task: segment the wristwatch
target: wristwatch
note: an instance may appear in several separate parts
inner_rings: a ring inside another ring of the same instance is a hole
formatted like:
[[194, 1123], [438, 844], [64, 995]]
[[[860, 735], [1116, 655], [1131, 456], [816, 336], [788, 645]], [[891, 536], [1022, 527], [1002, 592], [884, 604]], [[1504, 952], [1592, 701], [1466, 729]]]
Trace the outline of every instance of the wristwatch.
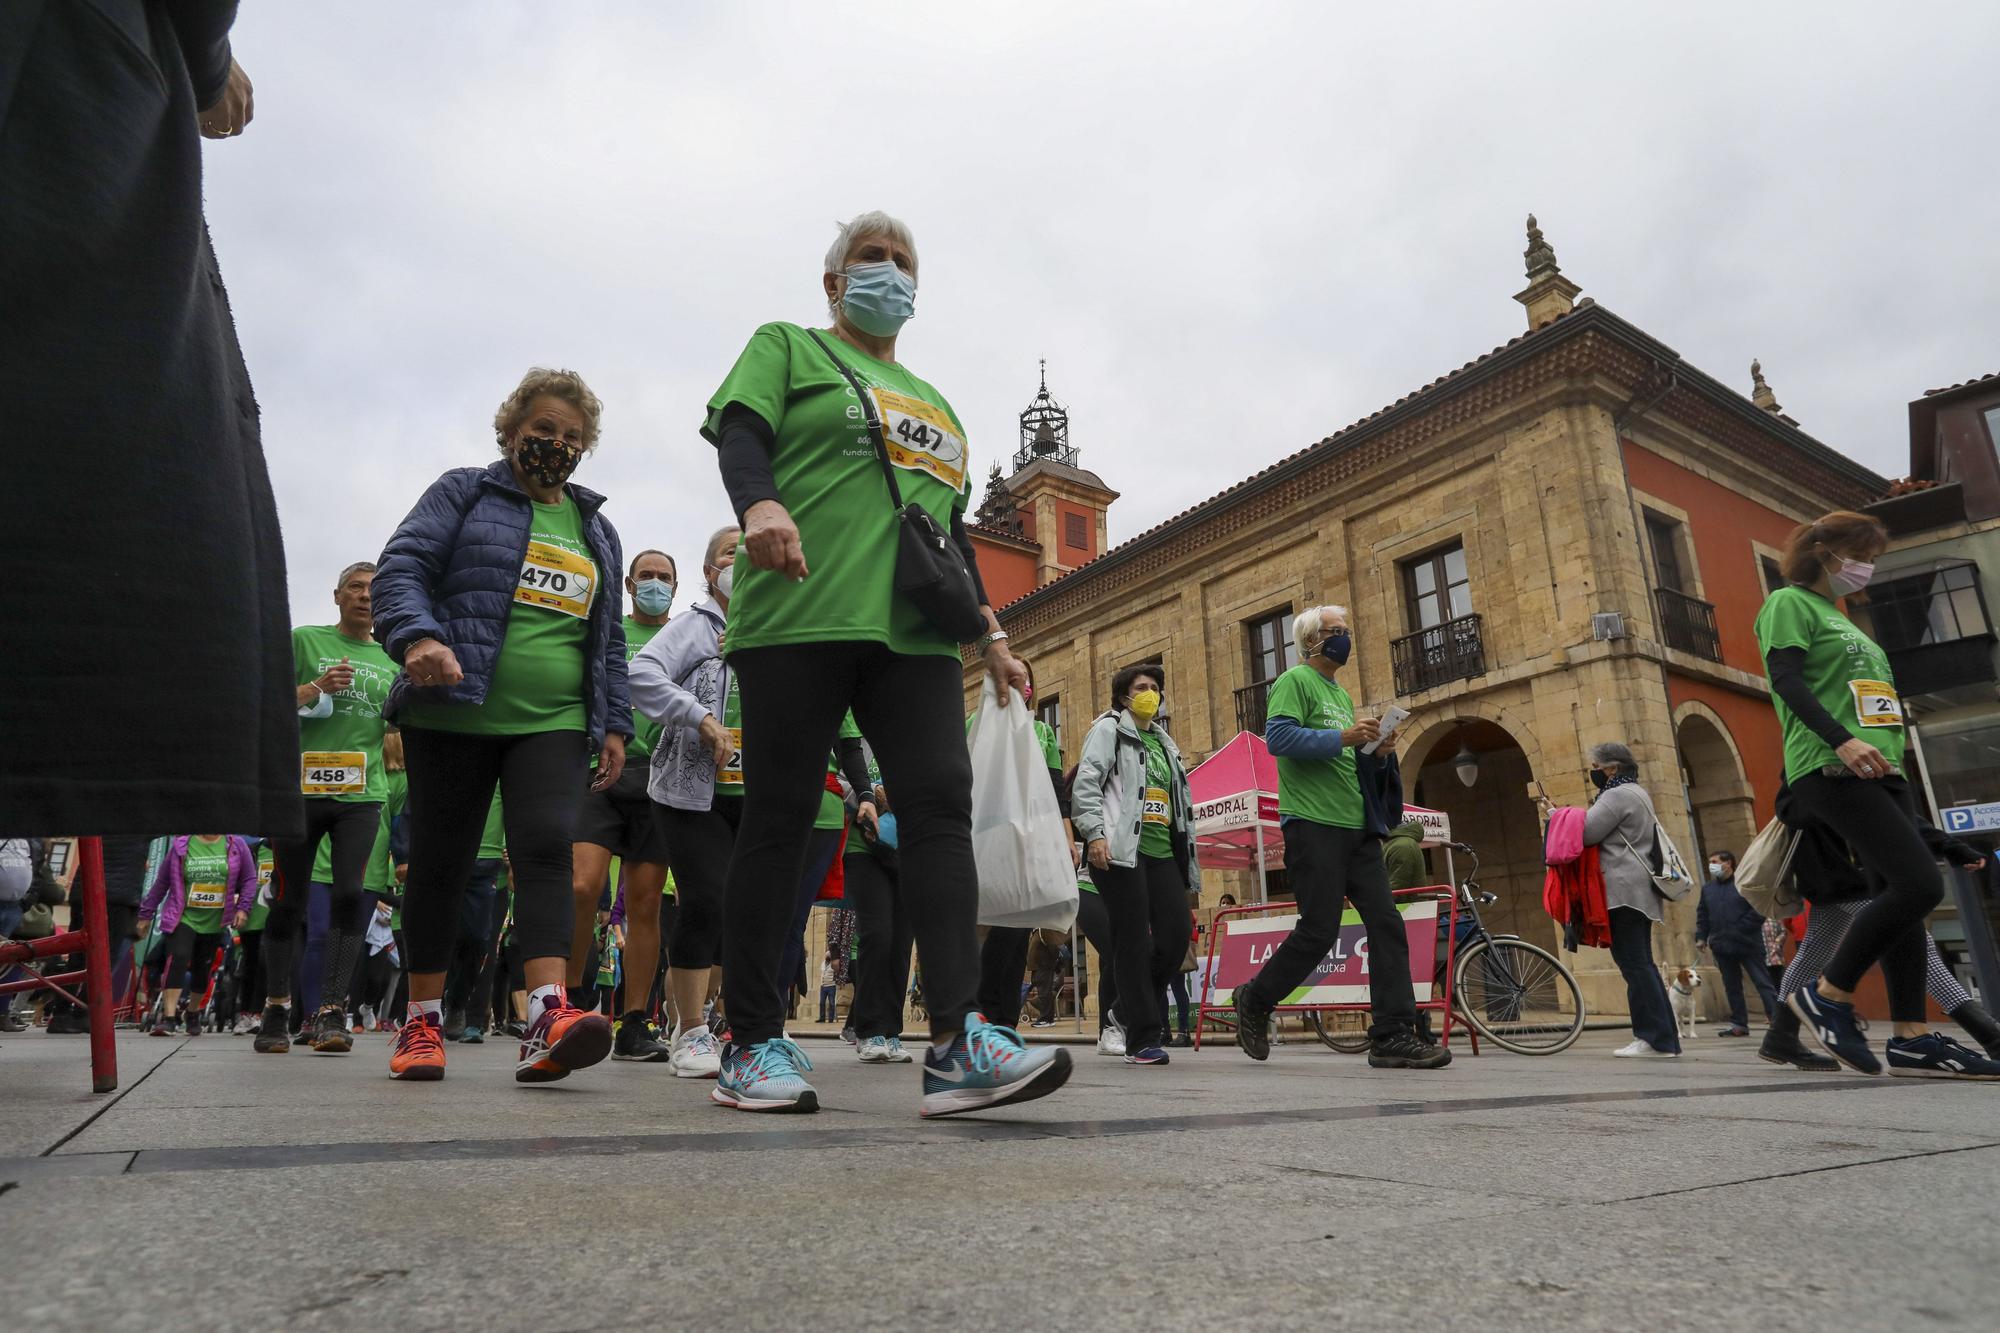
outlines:
[[988, 633], [974, 642], [977, 650], [982, 657], [995, 643], [1009, 639], [1008, 633], [1003, 630]]

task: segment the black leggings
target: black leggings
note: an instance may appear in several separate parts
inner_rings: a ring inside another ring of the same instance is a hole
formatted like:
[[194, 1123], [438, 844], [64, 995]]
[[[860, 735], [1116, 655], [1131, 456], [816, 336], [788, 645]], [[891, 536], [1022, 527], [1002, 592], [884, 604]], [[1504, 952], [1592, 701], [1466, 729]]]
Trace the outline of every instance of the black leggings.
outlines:
[[459, 932], [462, 898], [474, 866], [496, 783], [499, 787], [514, 894], [515, 933], [523, 960], [569, 957], [574, 920], [571, 837], [588, 778], [588, 739], [578, 731], [552, 731], [513, 736], [467, 735], [408, 727], [403, 732], [408, 774], [409, 869], [404, 914], [409, 971], [416, 976], [447, 972]]
[[307, 828], [303, 838], [273, 840], [274, 865], [263, 955], [269, 990], [281, 988], [290, 996], [295, 940], [309, 904], [311, 872], [321, 839], [331, 838], [331, 893], [325, 964], [320, 993], [331, 1004], [345, 996], [367, 926], [360, 913], [364, 873], [380, 827], [380, 803], [344, 802], [322, 796], [303, 799]]
[[222, 945], [223, 933], [197, 933], [187, 922], [181, 921], [166, 940], [166, 961], [162, 972], [161, 989], [187, 989], [198, 999], [201, 991], [205, 990], [210, 967]]
[[899, 878], [871, 853], [857, 853], [844, 859], [845, 895], [854, 912], [858, 943], [855, 989], [849, 1021], [858, 1039], [901, 1036], [913, 941], [909, 915], [903, 897]]
[[1868, 967], [1881, 962], [1892, 1015], [1922, 1017], [1927, 917], [1943, 899], [1943, 881], [1934, 857], [1921, 836], [1913, 793], [1906, 779], [1896, 775], [1885, 779], [1831, 778], [1813, 772], [1790, 784], [1797, 811], [1842, 836], [1877, 891], [1855, 916], [1822, 976], [1834, 988], [1852, 992]]
[[[1116, 970], [1112, 962], [1114, 956], [1110, 919], [1099, 893], [1083, 889], [1079, 894], [1078, 929], [1097, 956], [1099, 977], [1097, 996], [1099, 1015], [1098, 1029], [1101, 1033], [1112, 1019], [1112, 1010], [1117, 998]], [[1080, 979], [1086, 971], [1080, 952], [1075, 962], [1075, 973]], [[1079, 986], [1079, 1008], [1082, 1002], [1083, 987]]]
[[239, 954], [237, 1007], [240, 1012], [255, 1015], [261, 1014], [267, 989], [264, 971], [261, 965], [264, 930], [246, 930], [239, 932], [240, 950]]
[[964, 738], [962, 671], [957, 655], [897, 655], [879, 643], [836, 641], [742, 649], [730, 654], [741, 696], [747, 793], [725, 897], [725, 1004], [736, 1042], [748, 1045], [780, 1036], [787, 1007], [776, 973], [783, 954], [831, 751], [842, 719], [850, 706], [880, 765], [884, 783], [896, 796], [901, 872], [913, 889], [906, 901], [923, 966], [926, 1005], [934, 1038], [955, 1034], [972, 1008], [977, 975], [977, 875], [970, 842], [971, 766]]
[[1022, 986], [1032, 931], [1028, 928], [995, 926], [987, 929], [980, 948], [980, 970], [976, 999], [979, 1011], [990, 1023], [1009, 1028], [1018, 1026], [1022, 1005]]
[[1134, 867], [1111, 866], [1090, 872], [1109, 917], [1121, 1023], [1127, 1031], [1127, 1050], [1134, 1053], [1163, 1044], [1168, 1026], [1164, 998], [1168, 983], [1177, 973], [1192, 932], [1186, 881], [1177, 860], [1140, 854]]
[[671, 931], [665, 931], [669, 967], [677, 969], [707, 969], [719, 960], [724, 921], [723, 896], [743, 810], [743, 797], [717, 793], [709, 811], [689, 811], [656, 804], [653, 811], [665, 838], [678, 906]]
[[[1254, 1000], [1266, 1006], [1279, 1005], [1316, 970], [1338, 939], [1344, 903], [1352, 902], [1366, 929], [1371, 1008], [1370, 1037], [1381, 1038], [1416, 1026], [1406, 927], [1390, 888], [1379, 838], [1362, 830], [1334, 827], [1295, 817], [1283, 823], [1288, 878], [1299, 909], [1299, 922], [1247, 987]], [[1164, 988], [1164, 982], [1153, 989], [1157, 996]]]

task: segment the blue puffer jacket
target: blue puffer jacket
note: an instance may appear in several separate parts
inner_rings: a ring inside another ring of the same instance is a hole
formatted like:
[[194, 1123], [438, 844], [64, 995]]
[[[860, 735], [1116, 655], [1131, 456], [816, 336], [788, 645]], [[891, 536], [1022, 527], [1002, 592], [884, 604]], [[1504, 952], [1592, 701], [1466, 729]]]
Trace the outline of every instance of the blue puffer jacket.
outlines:
[[[413, 644], [432, 637], [452, 648], [465, 675], [457, 686], [415, 687], [399, 672], [384, 708], [384, 716], [394, 722], [408, 699], [476, 705], [484, 701], [501, 646], [530, 535], [533, 505], [503, 458], [484, 468], [468, 467], [447, 471], [426, 491], [386, 544], [372, 587], [374, 635], [398, 664]], [[586, 641], [586, 720], [593, 749], [599, 747], [607, 731], [632, 738], [620, 585], [622, 550], [614, 527], [598, 513], [605, 497], [571, 482], [565, 488], [580, 509], [587, 542], [600, 569], [600, 591], [591, 608]]]

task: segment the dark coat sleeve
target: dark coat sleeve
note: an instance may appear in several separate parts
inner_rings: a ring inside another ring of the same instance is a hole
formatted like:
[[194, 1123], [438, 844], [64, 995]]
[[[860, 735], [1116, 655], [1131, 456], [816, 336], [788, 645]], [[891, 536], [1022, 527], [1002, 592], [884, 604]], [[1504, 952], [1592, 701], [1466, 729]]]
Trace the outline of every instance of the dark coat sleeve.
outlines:
[[445, 632], [435, 617], [434, 595], [445, 574], [466, 511], [477, 492], [481, 470], [470, 468], [449, 471], [430, 486], [391, 536], [381, 556], [371, 590], [375, 638], [399, 665], [409, 646], [425, 638], [444, 640]]
[[225, 92], [233, 58], [229, 36], [238, 8], [238, 0], [173, 0], [163, 7], [187, 66], [197, 108], [205, 109], [215, 104]]

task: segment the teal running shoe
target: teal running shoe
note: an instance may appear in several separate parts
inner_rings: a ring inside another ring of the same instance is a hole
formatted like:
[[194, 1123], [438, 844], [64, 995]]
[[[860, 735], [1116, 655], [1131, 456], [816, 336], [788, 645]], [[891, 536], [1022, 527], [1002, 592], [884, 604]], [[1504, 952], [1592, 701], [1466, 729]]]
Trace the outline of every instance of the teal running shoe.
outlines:
[[811, 1071], [812, 1065], [801, 1049], [789, 1039], [781, 1037], [746, 1047], [732, 1042], [725, 1048], [711, 1097], [716, 1103], [747, 1111], [810, 1113], [818, 1109], [817, 1091], [801, 1077], [801, 1071]]
[[933, 1046], [926, 1054], [921, 1114], [925, 1117], [944, 1116], [1032, 1100], [1054, 1092], [1066, 1082], [1074, 1065], [1068, 1052], [1060, 1047], [1028, 1048], [1016, 1031], [987, 1023], [981, 1014], [967, 1014], [965, 1029], [942, 1057]]

